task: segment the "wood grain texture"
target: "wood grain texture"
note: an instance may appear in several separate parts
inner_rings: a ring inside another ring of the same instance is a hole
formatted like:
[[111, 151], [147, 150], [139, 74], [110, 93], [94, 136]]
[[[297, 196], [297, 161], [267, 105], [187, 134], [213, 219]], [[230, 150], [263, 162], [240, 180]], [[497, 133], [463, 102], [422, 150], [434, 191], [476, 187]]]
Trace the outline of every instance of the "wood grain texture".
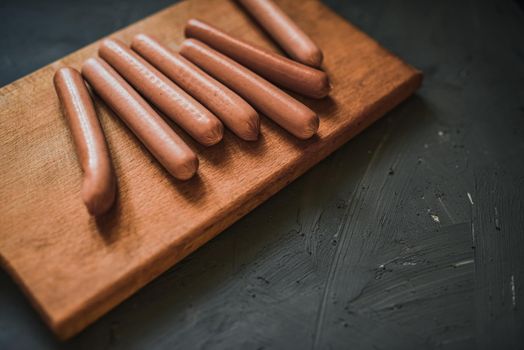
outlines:
[[[120, 121], [97, 99], [97, 109], [107, 136], [117, 175], [119, 196], [114, 210], [100, 220], [91, 219], [84, 209], [79, 195], [81, 176], [68, 130], [52, 85], [52, 75], [57, 68], [66, 65], [78, 68], [85, 59], [96, 54], [97, 43], [90, 45], [5, 87], [0, 90], [0, 134], [1, 150], [0, 203], [1, 217], [0, 252], [2, 263], [23, 288], [50, 327], [63, 339], [79, 331], [293, 180], [413, 93], [421, 83], [421, 74], [397, 58], [317, 1], [296, 2], [289, 0], [279, 3], [321, 46], [326, 56], [324, 67], [331, 76], [334, 87], [331, 97], [320, 101], [302, 100], [320, 114], [321, 124], [318, 137], [307, 141], [298, 141], [263, 117], [261, 129], [262, 137], [257, 143], [246, 143], [228, 133], [220, 144], [211, 148], [203, 148], [187, 139], [201, 158], [201, 169], [197, 177], [187, 182], [179, 182], [170, 177]], [[128, 43], [133, 35], [142, 32], [154, 35], [164, 42], [174, 44], [182, 42], [182, 28], [187, 19], [197, 16], [241, 37], [272, 49], [276, 48], [232, 1], [184, 1], [112, 35]]]

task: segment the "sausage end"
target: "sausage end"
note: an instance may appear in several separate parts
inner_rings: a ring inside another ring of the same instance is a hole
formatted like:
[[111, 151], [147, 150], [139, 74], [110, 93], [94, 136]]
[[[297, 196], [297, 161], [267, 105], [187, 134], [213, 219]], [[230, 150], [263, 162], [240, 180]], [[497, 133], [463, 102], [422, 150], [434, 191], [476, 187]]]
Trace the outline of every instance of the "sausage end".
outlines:
[[64, 76], [68, 74], [73, 75], [78, 74], [76, 75], [80, 75], [80, 73], [76, 70], [70, 67], [61, 67], [63, 68], [59, 68], [55, 73], [53, 79], [55, 86], [57, 86], [60, 80], [65, 78]]
[[141, 33], [136, 35], [133, 37], [130, 47], [134, 50], [140, 51], [140, 48], [146, 45], [146, 46], [154, 40], [154, 38], [145, 34]]
[[305, 140], [310, 138], [316, 134], [319, 128], [320, 122], [319, 117], [314, 113], [312, 113], [312, 114], [308, 116], [308, 119], [303, 130], [299, 133], [295, 135], [301, 139]]
[[306, 51], [301, 54], [301, 57], [297, 57], [301, 62], [307, 65], [315, 68], [319, 68], [322, 64], [323, 60], [323, 53], [319, 48], [315, 46], [310, 49], [311, 50]]
[[188, 180], [194, 176], [198, 169], [199, 165], [199, 161], [197, 155], [192, 152], [183, 158], [176, 174], [173, 174], [176, 178], [183, 181]]
[[106, 213], [113, 205], [115, 199], [116, 189], [116, 185], [115, 180], [111, 173], [107, 179], [98, 179], [90, 174], [86, 173], [81, 191], [81, 197], [90, 215], [97, 216]]
[[246, 120], [245, 121], [243, 130], [237, 132], [239, 137], [246, 141], [254, 141], [258, 140], [259, 135], [260, 131], [260, 119], [258, 114], [253, 109], [253, 112], [246, 116]]
[[193, 36], [193, 29], [195, 29], [199, 24], [201, 22], [194, 18], [192, 18], [188, 20], [184, 28], [184, 33], [185, 37], [189, 38]]
[[205, 146], [210, 146], [214, 145], [218, 143], [222, 140], [224, 131], [223, 124], [217, 119], [215, 118], [210, 120], [202, 129], [202, 137], [199, 138], [199, 141]]

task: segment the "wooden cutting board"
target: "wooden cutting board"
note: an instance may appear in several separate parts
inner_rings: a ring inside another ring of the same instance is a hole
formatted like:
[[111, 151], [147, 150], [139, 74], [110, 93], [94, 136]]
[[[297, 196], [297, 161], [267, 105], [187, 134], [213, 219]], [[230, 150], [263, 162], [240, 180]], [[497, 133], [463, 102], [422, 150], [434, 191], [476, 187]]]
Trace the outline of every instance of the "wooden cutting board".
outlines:
[[[208, 148], [200, 147], [182, 134], [201, 159], [198, 177], [183, 183], [170, 177], [112, 112], [97, 98], [96, 106], [106, 134], [118, 179], [119, 196], [115, 208], [106, 216], [97, 220], [89, 217], [80, 198], [81, 173], [74, 151], [72, 140], [53, 88], [52, 77], [57, 68], [68, 65], [78, 68], [85, 59], [96, 55], [97, 43], [92, 44], [2, 88], [0, 92], [0, 250], [1, 262], [23, 289], [46, 322], [61, 339], [71, 337], [302, 174], [409, 96], [421, 85], [422, 76], [418, 71], [403, 62], [319, 2], [282, 0], [280, 5], [323, 48], [325, 59], [324, 68], [331, 77], [334, 88], [330, 97], [322, 100], [301, 99], [321, 116], [319, 135], [308, 141], [299, 141], [263, 117], [260, 141], [250, 143], [242, 141], [228, 132], [221, 144]], [[174, 47], [183, 41], [183, 24], [191, 17], [201, 18], [235, 35], [274, 50], [278, 49], [232, 0], [194, 0], [175, 5], [111, 35], [128, 43], [134, 35], [141, 32], [154, 35]]]

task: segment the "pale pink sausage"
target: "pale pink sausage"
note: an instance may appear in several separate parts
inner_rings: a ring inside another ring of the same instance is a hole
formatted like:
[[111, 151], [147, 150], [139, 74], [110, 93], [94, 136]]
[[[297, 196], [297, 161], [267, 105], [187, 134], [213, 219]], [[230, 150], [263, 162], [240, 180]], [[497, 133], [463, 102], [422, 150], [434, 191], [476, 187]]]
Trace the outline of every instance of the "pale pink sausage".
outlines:
[[100, 45], [98, 54], [107, 62], [138, 91], [161, 111], [175, 122], [198, 142], [206, 146], [211, 146], [221, 141], [223, 134], [223, 125], [211, 112], [141, 57], [119, 40], [113, 39], [104, 39]]
[[322, 98], [328, 95], [331, 89], [329, 79], [326, 73], [322, 71], [289, 59], [283, 56], [253, 45], [229, 35], [215, 27], [202, 21], [195, 19], [190, 19], [186, 25], [185, 30], [186, 37], [198, 39], [218, 51], [226, 55], [270, 81], [280, 86], [308, 97], [317, 98]]
[[182, 55], [196, 64], [244, 98], [262, 113], [298, 138], [305, 139], [312, 137], [317, 132], [319, 125], [319, 119], [316, 113], [275, 86], [246, 68], [195, 39], [186, 39], [179, 50]]
[[54, 76], [54, 84], [66, 118], [72, 134], [78, 156], [84, 175], [81, 193], [82, 199], [90, 215], [99, 215], [108, 211], [113, 206], [116, 190], [116, 183], [113, 169], [103, 131], [99, 121], [90, 95], [80, 73], [72, 68], [66, 67], [58, 70]]
[[270, 0], [237, 0], [281, 47], [294, 59], [309, 66], [318, 67], [322, 64], [323, 55], [320, 49], [298, 26], [280, 7]]
[[82, 74], [97, 93], [116, 114], [120, 117], [171, 175], [181, 180], [186, 180], [192, 177], [198, 169], [198, 159], [196, 155], [170, 127], [124, 79], [102, 59], [92, 58], [83, 63]]
[[245, 101], [239, 96], [176, 52], [161, 44], [150, 36], [139, 34], [132, 40], [132, 48], [149, 62], [210, 110], [232, 131], [241, 138], [249, 141], [257, 139], [259, 134], [259, 117], [256, 111]]

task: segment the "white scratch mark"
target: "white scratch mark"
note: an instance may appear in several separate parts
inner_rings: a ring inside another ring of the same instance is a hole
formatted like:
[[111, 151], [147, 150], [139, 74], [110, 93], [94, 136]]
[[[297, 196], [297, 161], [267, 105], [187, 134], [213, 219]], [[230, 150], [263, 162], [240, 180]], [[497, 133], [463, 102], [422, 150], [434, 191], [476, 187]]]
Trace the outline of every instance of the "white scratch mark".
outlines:
[[404, 263], [403, 261], [401, 265], [406, 266], [415, 266], [418, 264], [415, 262], [409, 261], [405, 261]]
[[495, 226], [496, 230], [500, 231], [501, 229], [499, 218], [499, 215], [497, 207], [494, 207], [494, 214]]
[[513, 309], [516, 309], [516, 291], [515, 284], [514, 275], [511, 275], [510, 284], [512, 296], [512, 303]]
[[436, 223], [440, 223], [440, 221], [439, 216], [434, 214], [430, 214], [430, 215], [432, 218]]
[[438, 202], [439, 200], [440, 204], [449, 218], [452, 223], [455, 223], [455, 221], [453, 217], [448, 209], [440, 197], [438, 197]]
[[457, 268], [462, 266], [471, 264], [475, 261], [473, 259], [469, 259], [467, 260], [461, 261], [453, 264], [453, 267]]
[[471, 227], [472, 241], [474, 245], [475, 243], [475, 229], [474, 222], [471, 222]]
[[468, 191], [467, 194], [467, 195], [472, 206], [473, 204], [474, 206], [474, 203], [471, 195]]

